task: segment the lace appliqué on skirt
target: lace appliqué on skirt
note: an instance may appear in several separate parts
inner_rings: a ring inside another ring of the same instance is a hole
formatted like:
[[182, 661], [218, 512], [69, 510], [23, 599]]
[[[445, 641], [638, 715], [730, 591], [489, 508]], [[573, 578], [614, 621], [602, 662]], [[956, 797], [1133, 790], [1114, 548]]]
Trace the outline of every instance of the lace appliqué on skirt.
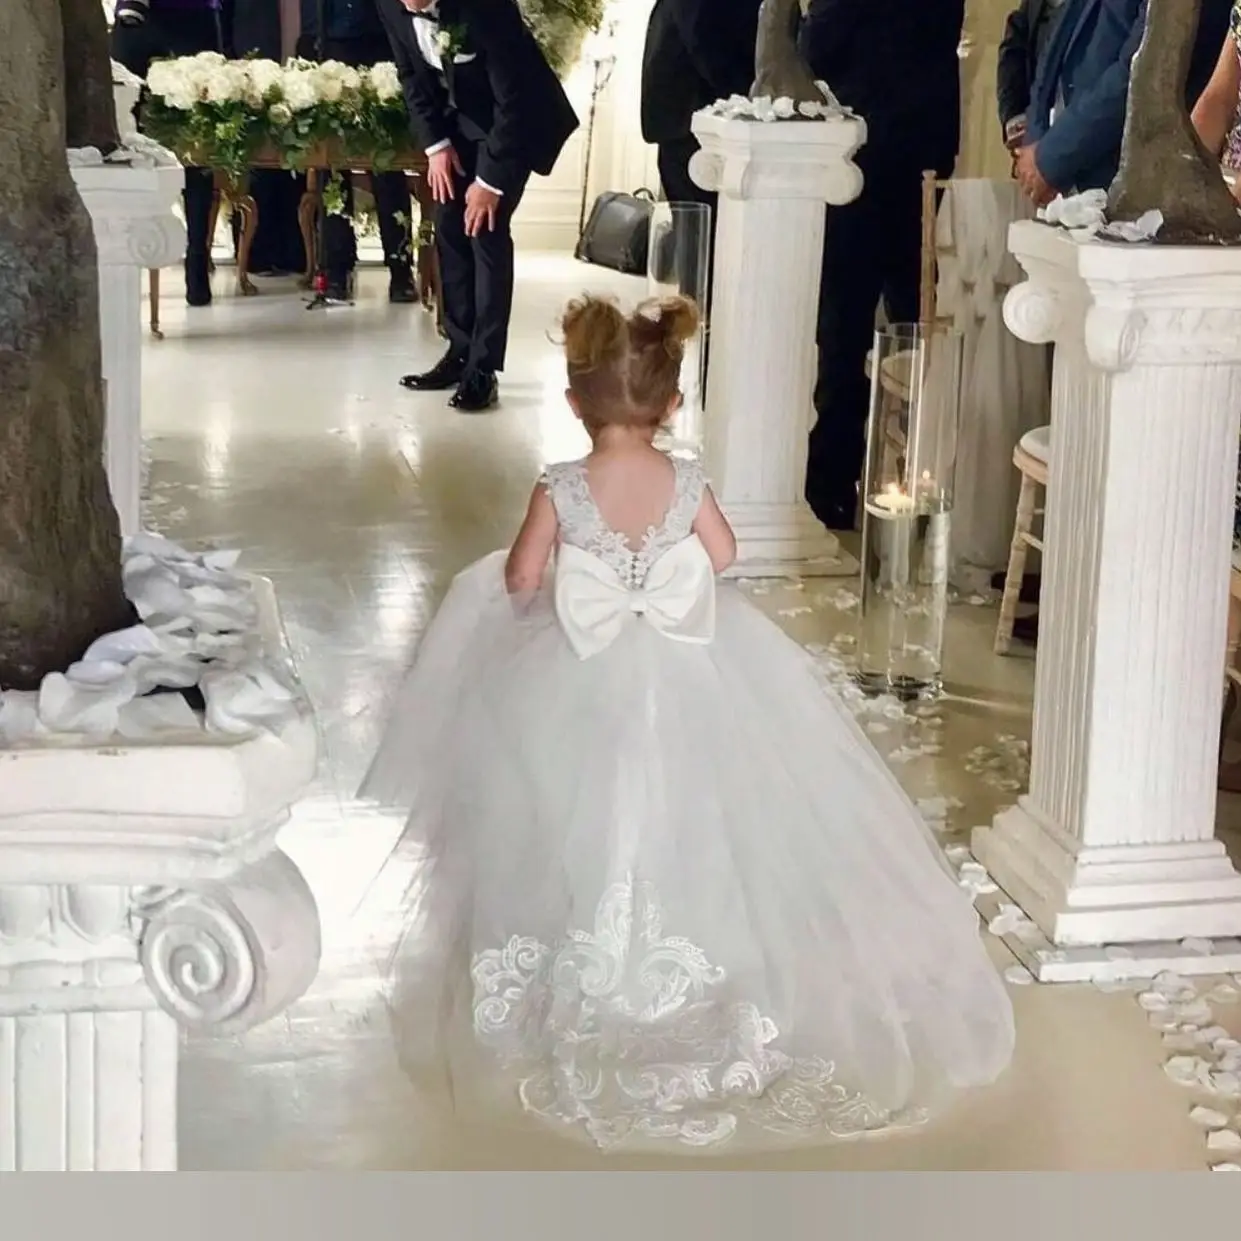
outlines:
[[727, 976], [689, 939], [664, 936], [659, 902], [651, 885], [629, 879], [607, 889], [597, 909], [593, 931], [577, 930], [555, 945], [515, 935], [502, 947], [477, 953], [473, 959], [474, 1027], [477, 1038], [520, 1075], [519, 1092], [524, 1109], [547, 1120], [582, 1125], [601, 1149], [615, 1148], [632, 1138], [671, 1140], [699, 1148], [727, 1142], [745, 1121], [780, 1136], [845, 1138], [921, 1123], [926, 1116], [912, 1111], [893, 1116], [837, 1082], [834, 1064], [819, 1058], [793, 1058], [773, 1047], [781, 1032], [754, 1004], [719, 997]]

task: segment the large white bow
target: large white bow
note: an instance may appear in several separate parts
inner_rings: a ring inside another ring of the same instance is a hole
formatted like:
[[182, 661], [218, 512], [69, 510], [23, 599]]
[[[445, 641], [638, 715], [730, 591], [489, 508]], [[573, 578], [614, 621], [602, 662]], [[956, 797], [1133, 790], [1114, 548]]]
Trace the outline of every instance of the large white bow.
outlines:
[[690, 536], [662, 555], [651, 567], [641, 588], [629, 588], [613, 569], [596, 556], [571, 545], [563, 545], [558, 553], [555, 580], [555, 605], [558, 619], [576, 656], [584, 660], [608, 648], [627, 624], [636, 620], [651, 624], [659, 633], [675, 641], [703, 645], [713, 641], [715, 626], [715, 575], [708, 554], [696, 536]]

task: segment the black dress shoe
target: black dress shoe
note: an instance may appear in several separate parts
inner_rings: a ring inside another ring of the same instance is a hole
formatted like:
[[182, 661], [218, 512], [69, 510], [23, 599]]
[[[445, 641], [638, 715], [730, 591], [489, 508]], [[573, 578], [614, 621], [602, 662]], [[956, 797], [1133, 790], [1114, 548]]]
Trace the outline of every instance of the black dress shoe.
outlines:
[[419, 296], [413, 280], [411, 271], [406, 267], [394, 267], [391, 271], [388, 293], [388, 301], [393, 304], [414, 304], [419, 302]]
[[446, 391], [457, 387], [462, 384], [466, 371], [466, 360], [450, 350], [435, 366], [425, 373], [409, 374], [402, 377], [400, 381], [401, 385], [409, 389], [419, 391]]
[[478, 371], [471, 371], [463, 379], [456, 392], [449, 402], [450, 406], [464, 413], [482, 412], [493, 407], [498, 403], [499, 395], [498, 380], [494, 373]]

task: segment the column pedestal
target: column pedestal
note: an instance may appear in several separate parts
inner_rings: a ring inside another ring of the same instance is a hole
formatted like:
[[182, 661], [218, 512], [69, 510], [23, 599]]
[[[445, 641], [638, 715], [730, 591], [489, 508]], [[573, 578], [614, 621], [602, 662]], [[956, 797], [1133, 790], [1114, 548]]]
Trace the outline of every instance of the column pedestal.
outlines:
[[[277, 730], [238, 736], [180, 730], [165, 743], [90, 745], [64, 736], [3, 751], [4, 795], [0, 808], [0, 1171], [176, 1170], [177, 1164], [177, 1079], [180, 1027], [232, 1036], [279, 1013], [303, 993], [316, 975], [320, 949], [318, 913], [312, 894], [294, 864], [274, 846], [288, 807], [315, 774], [315, 722], [304, 708]], [[275, 636], [280, 626], [269, 593], [262, 602], [261, 632]]]
[[124, 536], [136, 535], [140, 528], [141, 448], [141, 353], [143, 337], [141, 310], [141, 281], [144, 270], [174, 264], [184, 255], [186, 236], [183, 224], [171, 211], [183, 188], [184, 173], [172, 156], [169, 164], [155, 167], [138, 167], [118, 163], [74, 164], [71, 171], [94, 227], [99, 273], [100, 319], [103, 376], [106, 383], [105, 461], [112, 495]]
[[717, 495], [738, 536], [739, 554], [734, 573], [743, 577], [849, 573], [857, 567], [811, 513], [803, 498], [817, 354], [815, 343], [826, 205], [850, 202], [862, 191], [862, 175], [851, 158], [865, 141], [865, 123], [857, 118], [766, 123], [721, 117], [705, 111], [694, 118], [694, 132], [702, 146], [690, 166], [697, 184], [720, 194], [713, 270], [709, 365], [704, 418], [704, 457]]
[[[1005, 319], [1018, 338], [1056, 345], [1051, 442], [1029, 793], [974, 835], [974, 852], [993, 878], [1032, 918], [1050, 942], [1031, 964], [1047, 979], [1149, 974], [1165, 968], [1210, 972], [1241, 969], [1241, 879], [1215, 835], [1216, 785], [1241, 390], [1241, 251], [1080, 243], [1045, 225], [1021, 221], [1010, 230], [1010, 246], [1030, 278], [1007, 296]], [[1105, 952], [1104, 945], [1134, 945], [1133, 951]]]

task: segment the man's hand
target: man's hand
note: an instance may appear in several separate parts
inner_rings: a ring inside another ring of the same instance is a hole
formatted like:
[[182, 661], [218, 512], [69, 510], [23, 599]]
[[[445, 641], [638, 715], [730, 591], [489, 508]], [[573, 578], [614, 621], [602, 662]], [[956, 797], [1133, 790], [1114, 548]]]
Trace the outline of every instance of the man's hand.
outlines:
[[494, 230], [501, 196], [475, 181], [467, 189], [465, 199], [464, 223], [466, 235], [472, 238], [479, 236], [482, 232]]
[[1056, 189], [1048, 183], [1038, 168], [1036, 160], [1037, 143], [1021, 147], [1015, 157], [1015, 175], [1023, 190], [1036, 206], [1044, 206], [1056, 196]]
[[434, 200], [438, 203], [445, 203], [455, 198], [454, 174], [463, 175], [463, 167], [455, 150], [451, 145], [436, 152], [429, 157], [427, 179]]

